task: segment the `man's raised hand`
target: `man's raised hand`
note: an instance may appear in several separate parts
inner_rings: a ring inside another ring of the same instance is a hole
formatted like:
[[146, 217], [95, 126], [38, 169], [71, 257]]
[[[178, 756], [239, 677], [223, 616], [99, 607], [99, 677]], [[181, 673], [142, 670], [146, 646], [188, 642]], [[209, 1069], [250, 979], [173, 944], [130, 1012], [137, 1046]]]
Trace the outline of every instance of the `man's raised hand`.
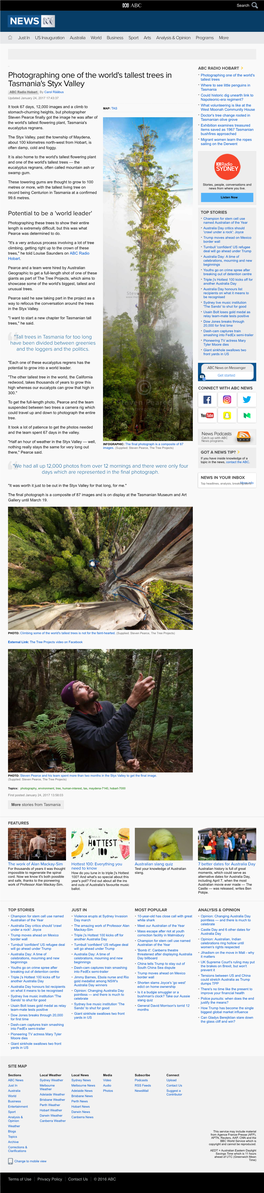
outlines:
[[131, 694], [127, 701], [128, 705], [133, 708], [137, 708], [137, 705], [145, 701], [151, 694], [155, 686], [155, 682], [152, 676], [148, 676], [144, 679], [142, 674], [140, 671], [138, 680], [134, 686], [132, 690]]

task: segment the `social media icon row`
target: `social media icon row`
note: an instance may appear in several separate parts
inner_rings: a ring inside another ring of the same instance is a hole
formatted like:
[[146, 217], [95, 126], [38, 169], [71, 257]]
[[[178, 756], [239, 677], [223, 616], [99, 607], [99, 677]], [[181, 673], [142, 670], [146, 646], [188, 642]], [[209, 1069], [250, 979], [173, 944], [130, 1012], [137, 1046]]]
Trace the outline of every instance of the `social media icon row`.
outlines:
[[248, 394], [242, 391], [228, 392], [225, 393], [220, 391], [211, 389], [206, 392], [200, 391], [198, 398], [200, 408], [213, 408], [217, 406], [222, 409], [232, 409], [236, 407], [236, 405], [244, 409], [256, 408], [256, 394], [252, 392]]

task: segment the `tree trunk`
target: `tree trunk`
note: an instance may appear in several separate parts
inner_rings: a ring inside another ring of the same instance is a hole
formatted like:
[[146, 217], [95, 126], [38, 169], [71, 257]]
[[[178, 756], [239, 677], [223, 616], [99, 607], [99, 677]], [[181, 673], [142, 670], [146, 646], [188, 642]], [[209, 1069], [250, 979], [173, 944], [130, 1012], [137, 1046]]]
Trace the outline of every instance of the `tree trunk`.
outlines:
[[37, 520], [32, 510], [27, 507], [24, 507], [24, 513], [26, 513], [28, 517], [28, 519], [41, 533], [45, 534], [45, 530]]
[[45, 655], [45, 671], [46, 685], [46, 689], [47, 695], [49, 694], [50, 690], [50, 652], [46, 650]]
[[130, 696], [133, 684], [132, 683], [133, 664], [134, 660], [133, 651], [131, 650], [126, 652], [125, 665], [125, 676], [124, 681], [123, 698], [126, 702], [129, 696]]
[[162, 672], [164, 664], [164, 656], [165, 655], [161, 654], [159, 664], [157, 680], [155, 690], [154, 703], [154, 707], [153, 711], [150, 731], [147, 745], [147, 749], [148, 753], [150, 752], [154, 730], [157, 711], [159, 694], [161, 681]]
[[179, 682], [179, 672], [180, 666], [181, 656], [180, 652], [177, 652], [176, 659], [176, 673], [175, 692], [173, 697], [172, 706], [172, 711], [169, 715], [168, 720], [167, 735], [165, 744], [162, 755], [159, 762], [160, 767], [163, 764], [168, 743], [170, 735], [172, 730], [174, 717], [174, 707], [177, 701], [178, 696]]
[[99, 508], [97, 507], [95, 511], [95, 528], [96, 546], [96, 550], [99, 551], [100, 547], [100, 534], [99, 513]]
[[36, 656], [38, 679], [38, 691], [37, 702], [35, 710], [35, 717], [45, 711], [47, 700], [46, 675], [45, 672], [45, 657], [43, 651], [37, 651]]
[[82, 538], [82, 537], [78, 527], [76, 523], [72, 508], [73, 507], [67, 507], [67, 511], [71, 522], [73, 527], [74, 532], [80, 543]]
[[133, 596], [129, 595], [129, 599], [122, 599], [122, 589], [120, 589], [120, 599], [94, 603], [70, 605], [60, 605], [55, 603], [50, 606], [37, 607], [35, 610], [22, 608], [16, 613], [10, 613], [9, 622], [9, 633], [30, 630], [42, 630], [46, 628], [53, 630], [112, 630], [119, 631], [127, 629], [160, 630], [165, 628], [162, 622], [150, 606], [146, 594], [135, 591]]
[[138, 306], [137, 320], [138, 322], [138, 335], [137, 335], [141, 358], [140, 362], [139, 373], [136, 384], [136, 403], [133, 421], [133, 429], [137, 436], [144, 428], [144, 414], [145, 410], [144, 387], [146, 380], [146, 363], [144, 350], [143, 331], [147, 300], [146, 266], [145, 259], [144, 228], [145, 196], [147, 182], [146, 177], [144, 157], [144, 149], [143, 152], [143, 164], [141, 184], [140, 237], [140, 245], [138, 275], [139, 279]]
[[136, 384], [135, 401], [135, 409], [132, 424], [132, 429], [136, 434], [137, 437], [144, 429], [145, 425], [146, 401], [146, 396], [149, 391], [149, 387], [146, 374], [146, 364], [142, 361]]
[[111, 595], [111, 588], [120, 583], [146, 587], [154, 579], [174, 580], [188, 583], [192, 583], [192, 507], [153, 507], [143, 526], [122, 556], [114, 559], [104, 587], [104, 596]]
[[164, 749], [159, 763], [160, 767], [163, 764], [168, 743], [172, 728], [173, 724], [173, 719], [172, 715], [169, 715], [168, 720], [167, 734]]

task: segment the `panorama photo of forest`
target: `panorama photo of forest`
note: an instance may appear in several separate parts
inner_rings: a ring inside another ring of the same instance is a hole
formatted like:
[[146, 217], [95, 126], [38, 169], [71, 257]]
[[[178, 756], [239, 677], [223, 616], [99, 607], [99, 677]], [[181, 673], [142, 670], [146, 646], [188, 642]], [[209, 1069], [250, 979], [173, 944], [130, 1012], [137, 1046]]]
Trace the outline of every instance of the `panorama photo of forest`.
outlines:
[[[9, 771], [19, 773], [55, 771], [67, 773], [75, 770], [72, 745], [66, 726], [71, 710], [61, 701], [61, 692], [65, 685], [73, 680], [83, 681], [97, 690], [101, 701], [108, 700], [118, 709], [128, 699], [141, 671], [144, 677], [152, 675], [155, 681], [155, 687], [150, 697], [139, 707], [130, 725], [128, 734], [133, 756], [137, 757], [142, 772], [192, 772], [192, 649], [99, 650], [65, 649], [51, 650], [11, 649], [9, 653]], [[126, 766], [117, 750], [117, 771], [126, 772]]]
[[106, 117], [104, 121], [104, 439], [114, 441], [175, 441], [192, 439], [192, 118], [186, 117], [134, 118]]
[[171, 631], [192, 629], [193, 535], [193, 512], [191, 507], [18, 507], [9, 508], [9, 631], [16, 633], [32, 630], [143, 630]]

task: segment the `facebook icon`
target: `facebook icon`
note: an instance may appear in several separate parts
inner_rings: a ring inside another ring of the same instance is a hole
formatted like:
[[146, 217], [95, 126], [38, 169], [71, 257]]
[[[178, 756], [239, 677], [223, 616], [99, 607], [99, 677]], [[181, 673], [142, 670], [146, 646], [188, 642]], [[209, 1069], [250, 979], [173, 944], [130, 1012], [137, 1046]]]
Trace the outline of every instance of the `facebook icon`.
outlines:
[[203, 404], [211, 404], [212, 400], [211, 395], [203, 395]]

